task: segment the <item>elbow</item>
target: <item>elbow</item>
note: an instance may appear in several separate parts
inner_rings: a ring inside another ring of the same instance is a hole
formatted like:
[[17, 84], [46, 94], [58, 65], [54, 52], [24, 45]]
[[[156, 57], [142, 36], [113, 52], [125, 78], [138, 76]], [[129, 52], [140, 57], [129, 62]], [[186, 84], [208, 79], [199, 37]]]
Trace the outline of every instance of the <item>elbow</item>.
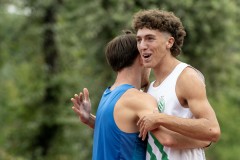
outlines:
[[160, 143], [164, 146], [167, 147], [174, 147], [174, 142], [172, 138], [170, 137], [166, 138]]
[[221, 132], [219, 127], [212, 129], [210, 129], [211, 135], [211, 140], [209, 141], [216, 142], [220, 139]]

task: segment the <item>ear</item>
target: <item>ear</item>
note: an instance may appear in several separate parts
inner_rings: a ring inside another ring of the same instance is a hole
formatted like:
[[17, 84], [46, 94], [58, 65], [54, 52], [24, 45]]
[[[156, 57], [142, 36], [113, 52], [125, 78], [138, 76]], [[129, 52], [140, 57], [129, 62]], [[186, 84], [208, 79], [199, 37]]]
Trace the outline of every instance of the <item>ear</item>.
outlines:
[[169, 37], [167, 43], [166, 47], [169, 49], [172, 47], [175, 41], [174, 37]]

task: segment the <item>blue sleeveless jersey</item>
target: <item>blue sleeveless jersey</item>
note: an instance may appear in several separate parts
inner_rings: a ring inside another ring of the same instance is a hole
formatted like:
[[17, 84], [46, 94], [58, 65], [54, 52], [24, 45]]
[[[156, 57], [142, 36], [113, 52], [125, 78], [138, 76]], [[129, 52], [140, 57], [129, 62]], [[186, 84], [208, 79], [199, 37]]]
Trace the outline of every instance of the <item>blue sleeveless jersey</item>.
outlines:
[[113, 114], [114, 108], [116, 103], [119, 99], [128, 89], [133, 88], [133, 86], [126, 84], [116, 87], [112, 92], [108, 87], [102, 96], [101, 100], [99, 104], [96, 116], [95, 126], [94, 130], [93, 153], [93, 160], [145, 160], [146, 154], [146, 141], [142, 141], [138, 136], [139, 132], [135, 133], [126, 133], [120, 130], [117, 126], [114, 120]]

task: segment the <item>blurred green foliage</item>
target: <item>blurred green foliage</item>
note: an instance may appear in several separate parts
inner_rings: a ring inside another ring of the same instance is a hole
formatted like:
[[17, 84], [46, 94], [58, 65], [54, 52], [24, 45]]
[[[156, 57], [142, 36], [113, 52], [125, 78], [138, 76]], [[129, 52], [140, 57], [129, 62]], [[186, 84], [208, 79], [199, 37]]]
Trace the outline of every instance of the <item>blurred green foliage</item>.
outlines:
[[206, 150], [207, 160], [223, 160], [227, 159], [236, 160], [240, 147], [239, 143], [240, 139], [239, 117], [240, 107], [240, 88], [239, 73], [240, 61], [239, 30], [240, 4], [238, 0], [217, 0], [205, 1], [183, 0], [174, 1], [164, 0], [131, 0], [124, 0], [120, 2], [115, 0], [94, 0], [90, 1], [82, 0], [43, 0], [39, 1], [29, 0], [1, 0], [0, 5], [0, 111], [0, 123], [1, 127], [0, 138], [0, 159], [13, 160], [68, 160], [91, 159], [92, 137], [93, 131], [80, 123], [78, 119], [71, 109], [72, 105], [70, 99], [75, 93], [79, 93], [83, 87], [89, 87], [94, 114], [103, 90], [113, 82], [115, 75], [107, 64], [104, 55], [104, 47], [108, 41], [125, 29], [131, 29], [131, 17], [137, 10], [144, 9], [157, 8], [172, 11], [181, 19], [187, 31], [187, 35], [183, 49], [183, 53], [179, 58], [199, 69], [205, 75], [209, 99], [217, 115], [221, 127], [222, 133], [220, 141]]

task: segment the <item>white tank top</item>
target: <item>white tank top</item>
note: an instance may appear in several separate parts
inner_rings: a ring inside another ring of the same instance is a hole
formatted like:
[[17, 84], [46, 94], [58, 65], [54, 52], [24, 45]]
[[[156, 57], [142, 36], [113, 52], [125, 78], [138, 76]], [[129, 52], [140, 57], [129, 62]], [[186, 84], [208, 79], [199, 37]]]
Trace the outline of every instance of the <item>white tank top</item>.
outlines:
[[[153, 87], [154, 82], [151, 83], [147, 93], [151, 94], [157, 100], [158, 106], [159, 111], [166, 114], [171, 115], [172, 115], [184, 118], [194, 118], [189, 108], [184, 108], [180, 103], [178, 99], [175, 91], [177, 79], [184, 69], [190, 65], [183, 63], [179, 63], [170, 74], [159, 86], [155, 87]], [[158, 160], [205, 160], [205, 156], [204, 151], [202, 148], [192, 149], [175, 149], [167, 147], [165, 147], [159, 143], [157, 139], [150, 133], [148, 135], [148, 144], [146, 158], [147, 160], [151, 160], [155, 159]]]

